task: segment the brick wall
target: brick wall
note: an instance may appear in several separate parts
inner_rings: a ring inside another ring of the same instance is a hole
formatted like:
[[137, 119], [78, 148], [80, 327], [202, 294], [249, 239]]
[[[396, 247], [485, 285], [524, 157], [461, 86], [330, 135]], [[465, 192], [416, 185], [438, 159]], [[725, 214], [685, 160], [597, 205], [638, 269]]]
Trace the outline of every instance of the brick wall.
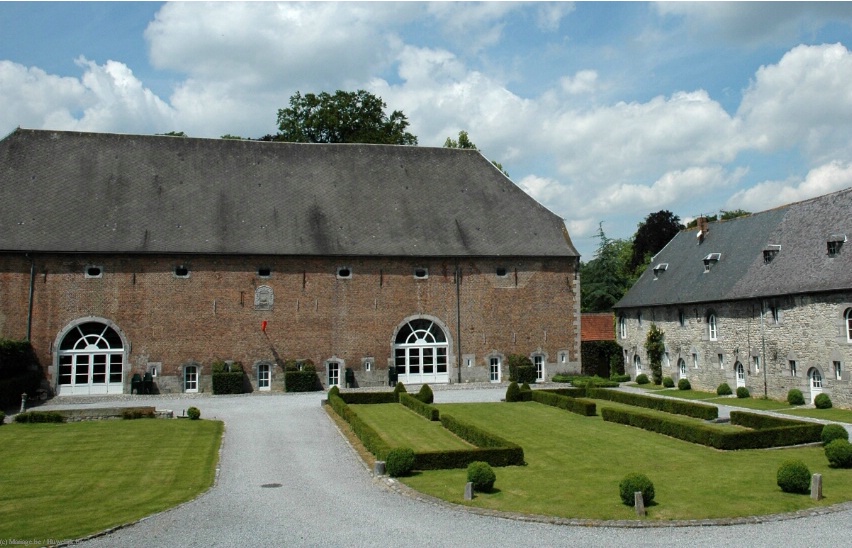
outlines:
[[[210, 366], [215, 359], [241, 361], [256, 385], [256, 364], [273, 363], [273, 389], [280, 389], [282, 378], [280, 364], [287, 359], [312, 359], [325, 383], [323, 362], [334, 357], [353, 369], [359, 382], [385, 382], [395, 331], [406, 318], [424, 314], [447, 327], [451, 383], [459, 380], [456, 355], [474, 356], [474, 367], [462, 367], [462, 381], [488, 380], [487, 354], [540, 353], [547, 357], [547, 376], [563, 371], [579, 371], [579, 281], [574, 278], [574, 259], [504, 259], [459, 261], [461, 273], [458, 300], [454, 260], [426, 259], [316, 258], [181, 256], [130, 256], [36, 255], [34, 259], [32, 344], [55, 387], [55, 351], [61, 333], [83, 317], [104, 318], [119, 328], [128, 345], [125, 376], [126, 392], [133, 373], [144, 373], [152, 363], [158, 364], [158, 385], [161, 391], [180, 391], [182, 367], [191, 363], [201, 366], [201, 390], [210, 390]], [[31, 259], [17, 255], [0, 256], [0, 337], [25, 338], [27, 330]], [[259, 286], [271, 287], [274, 301], [271, 311], [255, 309], [255, 292]], [[90, 265], [102, 268], [100, 277], [85, 277]], [[339, 267], [351, 268], [352, 279], [339, 279]], [[188, 278], [175, 276], [176, 265], [188, 268]], [[414, 268], [427, 268], [426, 279], [415, 279]], [[374, 358], [372, 372], [363, 371], [364, 358]], [[258, 268], [269, 268], [270, 276], [260, 277]]]
[[[808, 373], [814, 367], [822, 376], [823, 391], [829, 395], [836, 406], [852, 407], [852, 384], [849, 369], [852, 365], [852, 343], [847, 341], [843, 317], [844, 311], [852, 306], [852, 291], [828, 294], [787, 296], [774, 299], [664, 307], [641, 309], [642, 321], [640, 326], [636, 309], [624, 311], [628, 331], [626, 340], [617, 333], [619, 343], [625, 351], [626, 370], [635, 378], [634, 356], [639, 355], [643, 372], [650, 376], [650, 365], [643, 345], [652, 322], [664, 331], [670, 365], [663, 365], [663, 376], [671, 376], [676, 382], [679, 377], [678, 359], [683, 359], [687, 367], [686, 375], [694, 389], [713, 391], [724, 381], [735, 390], [737, 386], [735, 364], [739, 361], [745, 368], [745, 383], [753, 396], [763, 396], [765, 390], [770, 398], [784, 399], [791, 388], [801, 389], [807, 402], [812, 396]], [[709, 312], [715, 312], [717, 320], [717, 341], [710, 340], [708, 318]], [[836, 378], [834, 362], [841, 363], [841, 379]], [[796, 361], [796, 375], [791, 374], [790, 361]], [[693, 365], [693, 354], [698, 356], [698, 368]], [[680, 312], [684, 315], [684, 326], [680, 325]], [[777, 309], [777, 324], [771, 308]], [[754, 361], [754, 357], [759, 357], [759, 370]], [[761, 319], [761, 306], [767, 309]]]

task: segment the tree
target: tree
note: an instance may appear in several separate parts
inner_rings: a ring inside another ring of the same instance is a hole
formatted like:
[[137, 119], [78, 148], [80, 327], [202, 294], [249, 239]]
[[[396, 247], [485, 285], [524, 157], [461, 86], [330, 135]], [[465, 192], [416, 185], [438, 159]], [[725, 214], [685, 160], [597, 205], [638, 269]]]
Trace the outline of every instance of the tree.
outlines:
[[724, 210], [721, 211], [720, 220], [725, 221], [740, 217], [751, 215], [751, 212], [740, 209], [728, 211]]
[[[290, 108], [279, 109], [277, 121], [280, 130], [273, 140], [290, 142], [311, 143], [360, 143], [417, 145], [417, 137], [406, 131], [409, 124], [405, 115], [400, 111], [394, 111], [388, 116], [384, 111], [386, 105], [382, 99], [366, 91], [348, 92], [337, 90], [333, 96], [324, 91], [318, 95], [309, 93], [302, 96], [298, 91], [289, 100]], [[260, 140], [268, 140], [265, 136]]]
[[[454, 140], [449, 137], [445, 140], [444, 147], [447, 148], [470, 149], [479, 151], [478, 147], [471, 141], [468, 134], [464, 129], [459, 132], [458, 140]], [[510, 176], [501, 164], [493, 160], [490, 162], [508, 177]]]
[[667, 210], [662, 210], [658, 212], [649, 214], [644, 221], [640, 223], [633, 239], [633, 247], [629, 267], [632, 272], [636, 272], [642, 266], [647, 265], [651, 257], [660, 251], [682, 228], [679, 217]]
[[233, 135], [229, 134], [225, 134], [220, 137], [220, 139], [227, 140], [242, 140], [244, 139], [240, 136]]
[[611, 311], [613, 305], [620, 300], [635, 280], [631, 277], [626, 268], [626, 258], [630, 256], [630, 242], [625, 240], [615, 240], [607, 237], [600, 223], [598, 237], [600, 242], [594, 258], [581, 266], [581, 307], [583, 312], [606, 312]]
[[660, 385], [662, 382], [662, 358], [665, 351], [664, 336], [664, 332], [657, 327], [653, 322], [649, 330], [644, 347], [647, 353], [649, 359], [652, 372], [652, 377], [654, 385]]
[[187, 137], [187, 135], [182, 131], [171, 131], [169, 132], [160, 134], [156, 134], [154, 135], [162, 136], [183, 137]]

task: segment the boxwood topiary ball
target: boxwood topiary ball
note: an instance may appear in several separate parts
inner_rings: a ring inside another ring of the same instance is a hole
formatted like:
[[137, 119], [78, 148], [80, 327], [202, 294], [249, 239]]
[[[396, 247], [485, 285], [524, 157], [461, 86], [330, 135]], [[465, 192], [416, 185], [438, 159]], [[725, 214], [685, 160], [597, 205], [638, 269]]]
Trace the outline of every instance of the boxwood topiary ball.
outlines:
[[848, 441], [849, 437], [849, 433], [845, 427], [839, 424], [832, 423], [824, 426], [821, 435], [821, 439], [824, 445], [826, 445], [836, 439], [843, 439]]
[[824, 451], [830, 467], [835, 468], [852, 468], [852, 445], [845, 439], [839, 438], [831, 441], [825, 446]]
[[678, 382], [678, 389], [681, 390], [689, 390], [691, 389], [691, 385], [688, 379], [684, 378], [680, 378]]
[[674, 382], [672, 378], [667, 376], [662, 379], [662, 383], [665, 388], [673, 388], [674, 386]]
[[467, 480], [473, 483], [473, 487], [475, 491], [484, 492], [489, 492], [493, 490], [493, 486], [496, 480], [496, 476], [492, 468], [488, 463], [480, 461], [476, 461], [469, 464], [467, 468]]
[[645, 474], [633, 473], [625, 477], [619, 484], [620, 495], [622, 502], [626, 505], [635, 506], [635, 492], [642, 492], [644, 505], [649, 505], [653, 500], [655, 496], [655, 492], [653, 484]]
[[817, 409], [828, 409], [832, 407], [832, 402], [830, 398], [827, 394], [822, 393], [817, 395], [814, 399], [814, 404]]
[[790, 405], [804, 405], [804, 398], [801, 390], [795, 388], [788, 391], [787, 400]]
[[648, 376], [645, 374], [638, 374], [636, 378], [636, 383], [640, 385], [648, 384], [650, 382]]
[[738, 387], [736, 391], [736, 396], [741, 399], [750, 398], [750, 393], [747, 387]]
[[409, 475], [414, 466], [415, 458], [415, 454], [413, 450], [409, 448], [396, 448], [389, 451], [386, 457], [386, 471], [390, 477], [400, 477]]
[[716, 391], [717, 395], [722, 396], [731, 395], [732, 391], [730, 387], [727, 383], [722, 383], [718, 386]]
[[190, 420], [196, 420], [200, 419], [201, 414], [200, 410], [196, 407], [192, 406], [187, 409], [186, 413]]
[[517, 382], [511, 382], [508, 387], [505, 398], [506, 402], [516, 402], [520, 401], [520, 389]]
[[805, 494], [810, 492], [811, 473], [805, 464], [800, 460], [791, 460], [782, 463], [777, 472], [777, 484], [784, 492]]

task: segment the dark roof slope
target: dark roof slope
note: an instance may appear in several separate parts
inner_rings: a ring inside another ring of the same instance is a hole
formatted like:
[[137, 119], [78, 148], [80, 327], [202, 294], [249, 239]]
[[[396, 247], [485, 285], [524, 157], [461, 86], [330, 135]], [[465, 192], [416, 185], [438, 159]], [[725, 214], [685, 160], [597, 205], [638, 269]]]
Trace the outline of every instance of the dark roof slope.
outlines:
[[285, 255], [416, 256], [577, 256], [562, 219], [533, 200], [476, 151], [439, 148], [358, 144], [325, 145], [28, 130], [19, 129], [0, 142], [0, 251], [271, 254]]
[[[654, 259], [648, 268], [615, 308], [721, 301], [827, 291], [852, 289], [852, 242], [844, 244], [836, 257], [828, 257], [827, 242], [834, 234], [852, 235], [852, 188], [842, 191], [729, 221], [711, 223], [705, 239], [699, 244], [696, 230], [685, 230], [678, 233]], [[720, 258], [706, 273], [703, 259], [711, 253], [720, 253]], [[765, 264], [763, 250], [779, 249], [772, 262]], [[667, 263], [667, 268], [654, 273], [654, 267]]]

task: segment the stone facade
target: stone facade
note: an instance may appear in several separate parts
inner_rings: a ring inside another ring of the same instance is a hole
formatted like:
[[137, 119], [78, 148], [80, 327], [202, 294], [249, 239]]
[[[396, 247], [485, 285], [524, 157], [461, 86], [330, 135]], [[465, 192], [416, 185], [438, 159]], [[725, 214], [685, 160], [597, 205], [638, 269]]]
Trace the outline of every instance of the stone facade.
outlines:
[[[852, 344], [848, 337], [845, 314], [852, 306], [852, 291], [825, 295], [799, 295], [773, 299], [629, 309], [620, 310], [619, 322], [625, 321], [626, 338], [619, 329], [618, 340], [624, 349], [626, 369], [634, 378], [639, 373], [650, 375], [650, 365], [644, 344], [652, 322], [664, 332], [667, 357], [661, 371], [675, 380], [686, 376], [694, 389], [712, 391], [725, 381], [734, 391], [739, 386], [746, 386], [754, 397], [766, 395], [771, 398], [784, 399], [791, 388], [800, 389], [808, 402], [820, 391], [828, 394], [836, 406], [852, 407], [852, 383], [848, 367], [852, 365]], [[716, 319], [716, 338], [711, 340], [709, 319], [712, 314]], [[742, 364], [742, 374], [738, 381], [737, 364]], [[818, 373], [817, 386], [813, 386], [814, 371]], [[685, 364], [685, 374], [681, 372], [680, 359]], [[638, 356], [640, 368], [635, 367]], [[837, 364], [841, 368], [838, 379]], [[795, 361], [795, 372], [790, 366]]]
[[7, 254], [0, 257], [0, 337], [19, 339], [29, 337], [47, 374], [52, 391], [57, 389], [59, 361], [57, 350], [67, 332], [83, 322], [93, 321], [112, 326], [122, 339], [123, 357], [122, 392], [129, 393], [132, 375], [152, 372], [159, 393], [183, 391], [186, 366], [198, 367], [198, 392], [211, 391], [211, 364], [217, 360], [242, 362], [254, 389], [258, 388], [258, 369], [265, 364], [271, 370], [271, 390], [283, 390], [283, 361], [312, 359], [324, 386], [328, 384], [328, 362], [339, 363], [341, 385], [346, 367], [352, 369], [358, 386], [386, 385], [397, 331], [411, 318], [428, 318], [438, 324], [447, 336], [449, 382], [490, 381], [490, 357], [499, 358], [501, 380], [508, 380], [507, 355], [543, 356], [545, 375], [579, 371], [579, 285], [574, 258], [529, 259], [341, 258], [246, 256], [169, 255]]

